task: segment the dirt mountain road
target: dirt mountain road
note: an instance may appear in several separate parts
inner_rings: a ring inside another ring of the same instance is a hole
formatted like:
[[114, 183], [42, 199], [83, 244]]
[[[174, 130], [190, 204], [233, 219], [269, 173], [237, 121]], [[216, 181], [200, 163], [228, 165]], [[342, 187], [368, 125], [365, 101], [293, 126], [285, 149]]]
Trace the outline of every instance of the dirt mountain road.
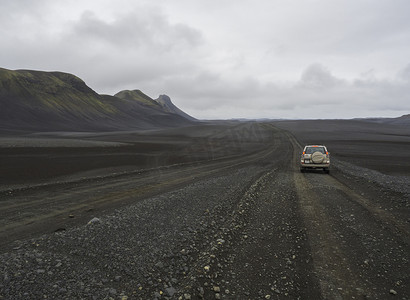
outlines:
[[394, 191], [367, 179], [362, 175], [334, 166], [329, 175], [318, 171], [300, 173], [297, 162], [302, 145], [289, 133], [264, 122], [244, 131], [242, 126], [230, 131], [231, 140], [225, 138], [214, 151], [225, 151], [232, 141], [233, 132], [258, 132], [235, 141], [235, 147], [247, 150], [225, 155], [213, 154], [214, 159], [172, 165], [154, 169], [38, 186], [22, 189], [2, 189], [0, 211], [1, 219], [0, 236], [3, 242], [1, 256], [0, 299], [66, 298], [113, 299], [363, 299], [410, 299], [410, 243], [409, 198], [408, 193]]

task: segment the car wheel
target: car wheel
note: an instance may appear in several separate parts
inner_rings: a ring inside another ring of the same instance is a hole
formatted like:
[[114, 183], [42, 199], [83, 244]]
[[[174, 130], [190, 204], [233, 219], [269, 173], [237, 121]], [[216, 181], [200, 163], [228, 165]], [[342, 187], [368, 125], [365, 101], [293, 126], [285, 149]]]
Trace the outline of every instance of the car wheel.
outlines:
[[300, 172], [304, 173], [305, 172], [305, 168], [300, 168]]
[[331, 173], [330, 172], [329, 168], [324, 168], [324, 172], [327, 174]]

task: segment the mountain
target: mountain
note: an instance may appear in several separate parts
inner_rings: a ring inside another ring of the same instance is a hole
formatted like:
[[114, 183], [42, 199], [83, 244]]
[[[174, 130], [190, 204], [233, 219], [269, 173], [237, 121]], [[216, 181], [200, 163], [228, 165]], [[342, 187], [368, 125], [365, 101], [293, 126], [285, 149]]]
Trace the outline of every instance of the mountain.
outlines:
[[410, 126], [410, 114], [405, 114], [407, 115], [404, 115], [400, 117], [394, 119], [392, 123], [398, 125], [403, 125]]
[[114, 95], [114, 96], [122, 99], [138, 101], [140, 104], [144, 105], [170, 113], [179, 115], [187, 119], [192, 121], [196, 121], [196, 119], [181, 110], [173, 104], [169, 96], [165, 95], [160, 95], [158, 99], [153, 99], [143, 93], [139, 90], [134, 90], [132, 91], [128, 90], [124, 90]]
[[192, 121], [196, 121], [196, 119], [189, 115], [184, 112], [177, 107], [172, 103], [170, 98], [166, 95], [160, 95], [158, 99], [155, 99], [156, 102], [160, 104], [163, 109], [168, 112], [177, 114], [183, 117]]
[[406, 114], [399, 117], [393, 118], [357, 118], [357, 120], [360, 120], [368, 122], [380, 123], [396, 125], [403, 126], [410, 126], [410, 114]]
[[164, 127], [174, 127], [192, 124], [192, 120], [163, 109], [159, 104], [151, 102], [149, 97], [139, 92], [140, 99], [121, 98], [107, 95], [100, 95], [87, 86], [83, 80], [71, 74], [59, 72], [49, 72], [26, 70], [20, 70], [14, 71], [0, 68], [0, 129], [12, 130], [49, 131], [65, 130], [74, 131], [99, 130], [117, 130], [146, 129]]
[[138, 90], [132, 90], [134, 91], [127, 90], [123, 90], [113, 96], [119, 98], [126, 100], [136, 101], [143, 105], [149, 106], [157, 109], [162, 110], [162, 108], [159, 103], [143, 93], [142, 91]]

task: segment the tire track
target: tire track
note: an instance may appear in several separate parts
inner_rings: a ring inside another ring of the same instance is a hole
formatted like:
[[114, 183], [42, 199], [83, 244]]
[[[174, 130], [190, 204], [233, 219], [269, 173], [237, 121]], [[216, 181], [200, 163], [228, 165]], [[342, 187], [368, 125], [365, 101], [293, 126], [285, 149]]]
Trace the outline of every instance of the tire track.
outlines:
[[295, 138], [288, 134], [294, 148], [293, 168], [295, 185], [297, 190], [301, 209], [308, 231], [315, 267], [321, 282], [322, 294], [324, 298], [340, 299], [357, 297], [384, 298], [396, 293], [396, 289], [404, 293], [408, 292], [408, 287], [402, 284], [408, 280], [409, 250], [410, 240], [409, 225], [381, 207], [372, 199], [362, 195], [366, 188], [356, 191], [332, 176], [319, 174], [314, 172], [305, 174], [300, 173], [298, 168], [299, 154], [297, 149], [302, 148]]
[[[297, 201], [294, 189], [288, 189], [293, 182], [293, 176], [289, 165], [293, 153], [289, 141], [285, 135], [281, 134], [280, 147], [276, 153], [274, 160], [263, 166], [263, 171], [249, 183], [232, 212], [227, 212], [227, 217], [223, 223], [218, 223], [219, 231], [215, 233], [209, 232], [212, 242], [202, 249], [184, 285], [190, 294], [196, 294], [198, 290], [205, 292], [201, 297], [205, 299], [213, 299], [216, 295], [222, 299], [257, 299], [261, 298], [270, 299], [320, 299], [320, 291], [318, 283], [312, 271], [312, 260], [304, 228], [301, 224]], [[203, 289], [210, 284], [218, 289], [215, 296], [215, 289]]]
[[[398, 219], [392, 214], [373, 203], [372, 201], [364, 197], [334, 177], [332, 176], [325, 176], [326, 184], [327, 184], [344, 193], [345, 193], [347, 199], [359, 205], [364, 209], [368, 211], [371, 216], [379, 221], [389, 228], [396, 236], [398, 238], [408, 245], [410, 245], [410, 225], [403, 220]], [[293, 144], [295, 149], [303, 148], [297, 140], [293, 136], [289, 136]], [[298, 169], [297, 162], [299, 157], [297, 151], [294, 151], [294, 168]]]
[[297, 164], [299, 157], [298, 149], [302, 148], [295, 138], [289, 134], [288, 136], [293, 146], [293, 174], [294, 182], [298, 196], [301, 213], [306, 227], [311, 248], [315, 271], [320, 282], [321, 292], [324, 299], [342, 299], [360, 297], [371, 294], [369, 290], [365, 292], [361, 289], [364, 285], [359, 277], [355, 274], [347, 256], [343, 251], [336, 234], [332, 229], [332, 223], [319, 201], [320, 196], [315, 192], [308, 181], [303, 174], [299, 172], [299, 167]]

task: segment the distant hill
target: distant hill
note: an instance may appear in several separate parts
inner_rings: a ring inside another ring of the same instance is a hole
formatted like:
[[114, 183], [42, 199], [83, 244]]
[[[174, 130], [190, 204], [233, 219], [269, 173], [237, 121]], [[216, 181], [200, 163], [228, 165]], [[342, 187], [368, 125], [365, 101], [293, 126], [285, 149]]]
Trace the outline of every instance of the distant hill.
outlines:
[[141, 92], [133, 93], [139, 95], [138, 99], [100, 95], [87, 86], [81, 79], [71, 74], [59, 72], [47, 72], [27, 70], [20, 70], [14, 71], [0, 68], [0, 129], [13, 130], [48, 131], [65, 130], [74, 131], [97, 130], [118, 130], [141, 129], [182, 126], [191, 124], [192, 120], [175, 113], [170, 112]]
[[195, 121], [196, 119], [189, 115], [184, 112], [177, 107], [172, 103], [170, 98], [166, 95], [160, 95], [158, 99], [155, 99], [156, 102], [160, 104], [163, 109], [168, 112], [177, 114], [190, 120]]
[[380, 123], [390, 124], [394, 125], [405, 126], [410, 126], [410, 114], [407, 114], [402, 116], [394, 118], [358, 118], [355, 120], [360, 120], [369, 122]]
[[404, 115], [400, 117], [396, 118], [393, 119], [393, 123], [396, 124], [405, 125], [409, 125], [410, 127], [410, 114], [406, 114], [408, 115]]
[[113, 95], [116, 97], [123, 99], [136, 101], [143, 105], [149, 106], [156, 109], [170, 113], [176, 114], [181, 116], [187, 119], [192, 121], [196, 121], [196, 119], [181, 110], [173, 104], [169, 96], [165, 95], [160, 95], [158, 99], [153, 99], [143, 93], [139, 90], [135, 90], [131, 91], [125, 90]]
[[127, 90], [123, 90], [113, 96], [116, 97], [126, 100], [136, 101], [143, 105], [148, 106], [162, 110], [162, 108], [160, 104], [139, 90], [131, 90], [133, 91]]

